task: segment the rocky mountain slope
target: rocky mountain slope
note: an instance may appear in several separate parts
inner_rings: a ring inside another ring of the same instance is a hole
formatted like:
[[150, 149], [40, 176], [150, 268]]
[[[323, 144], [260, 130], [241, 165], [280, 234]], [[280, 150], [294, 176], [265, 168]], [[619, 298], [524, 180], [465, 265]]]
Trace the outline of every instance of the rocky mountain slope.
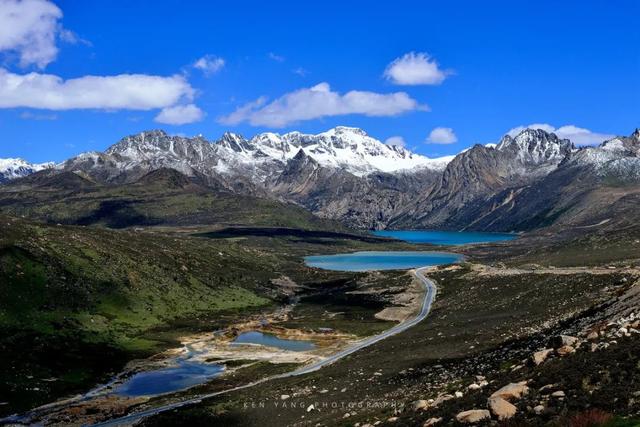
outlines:
[[507, 136], [494, 148], [478, 145], [456, 157], [448, 166], [431, 191], [425, 193], [389, 222], [390, 227], [472, 229], [494, 231], [523, 231], [546, 226], [567, 224], [588, 226], [611, 218], [614, 212], [621, 217], [625, 211], [632, 214], [634, 204], [630, 202], [640, 190], [640, 131], [636, 130], [631, 136], [615, 138], [596, 147], [575, 148], [568, 140], [563, 140], [541, 130], [526, 130], [514, 138]]

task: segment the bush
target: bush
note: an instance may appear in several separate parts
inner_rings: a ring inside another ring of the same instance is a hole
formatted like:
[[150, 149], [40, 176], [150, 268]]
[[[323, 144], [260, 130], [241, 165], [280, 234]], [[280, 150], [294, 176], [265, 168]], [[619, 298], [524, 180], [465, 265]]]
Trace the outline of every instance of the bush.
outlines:
[[605, 426], [612, 420], [613, 416], [606, 412], [599, 409], [592, 409], [587, 411], [577, 414], [571, 417], [568, 424], [571, 427], [594, 427]]

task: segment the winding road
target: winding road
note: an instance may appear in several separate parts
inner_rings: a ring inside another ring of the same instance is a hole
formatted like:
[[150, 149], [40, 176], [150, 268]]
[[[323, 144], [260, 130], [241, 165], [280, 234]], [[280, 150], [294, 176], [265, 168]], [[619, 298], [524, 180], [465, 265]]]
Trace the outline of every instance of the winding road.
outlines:
[[249, 388], [273, 380], [304, 375], [316, 371], [364, 348], [404, 331], [422, 321], [429, 313], [437, 292], [435, 284], [421, 272], [429, 267], [424, 267], [411, 271], [425, 288], [425, 295], [420, 312], [413, 318], [397, 325], [379, 334], [354, 343], [350, 346], [322, 360], [287, 373], [272, 376], [229, 389], [207, 394], [181, 401], [137, 412], [118, 418], [99, 423], [93, 426], [118, 426], [131, 425], [145, 418], [167, 411], [200, 403], [204, 400], [225, 394]]

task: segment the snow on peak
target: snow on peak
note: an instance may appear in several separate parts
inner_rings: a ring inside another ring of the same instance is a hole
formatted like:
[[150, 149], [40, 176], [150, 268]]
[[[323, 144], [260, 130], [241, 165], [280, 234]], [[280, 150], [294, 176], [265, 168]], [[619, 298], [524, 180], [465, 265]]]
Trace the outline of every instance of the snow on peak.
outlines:
[[567, 139], [559, 139], [554, 133], [550, 133], [540, 129], [533, 129], [529, 128], [522, 131], [514, 137], [506, 134], [495, 148], [497, 151], [513, 151], [519, 160], [526, 164], [558, 163], [564, 159], [567, 155], [574, 148], [572, 143]]
[[30, 163], [20, 158], [11, 158], [1, 159], [0, 157], [0, 182], [4, 182], [10, 180], [26, 176], [45, 169], [53, 168], [55, 165], [53, 162], [41, 163], [40, 164]]
[[287, 134], [293, 143], [303, 148], [306, 154], [324, 166], [341, 168], [357, 176], [361, 176], [376, 172], [382, 172], [391, 173], [421, 168], [436, 170], [443, 170], [453, 156], [432, 159], [412, 152], [402, 147], [388, 145], [370, 136], [363, 129], [343, 126], [339, 126], [317, 135], [293, 134]]
[[637, 129], [630, 137], [615, 137], [602, 143], [600, 146], [582, 148], [573, 155], [571, 160], [572, 164], [592, 166], [598, 175], [603, 176], [616, 176], [625, 179], [632, 179], [636, 180], [640, 179], [640, 133]]
[[392, 173], [417, 169], [443, 170], [454, 156], [432, 159], [412, 152], [402, 147], [387, 145], [369, 135], [362, 129], [340, 126], [315, 135], [298, 132], [291, 132], [284, 134], [265, 132], [248, 139], [238, 134], [227, 132], [218, 140], [211, 142], [201, 137], [191, 138], [169, 135], [163, 131], [155, 130], [125, 137], [102, 153], [88, 153], [65, 162], [65, 168], [72, 169], [93, 164], [97, 167], [114, 167], [121, 170], [138, 168], [149, 169], [160, 167], [171, 167], [179, 170], [192, 169], [207, 174], [214, 172], [225, 175], [242, 175], [256, 182], [263, 182], [283, 171], [287, 165], [300, 151], [323, 167], [339, 168], [357, 176], [381, 172]]
[[[380, 171], [390, 173], [418, 168], [425, 168], [442, 171], [453, 156], [432, 159], [413, 153], [402, 147], [387, 145], [371, 137], [363, 129], [340, 126], [318, 134], [306, 134], [296, 131], [290, 132], [282, 135], [270, 132], [261, 133], [246, 141], [243, 137], [233, 138], [228, 133], [215, 143], [221, 149], [218, 153], [224, 164], [242, 163], [246, 165], [264, 165], [268, 163], [279, 165], [282, 167], [302, 150], [306, 155], [324, 167], [340, 168], [357, 176], [362, 176]], [[225, 173], [234, 169], [230, 167], [224, 167]], [[231, 148], [235, 153], [222, 152]], [[235, 149], [236, 146], [242, 146], [241, 150]]]

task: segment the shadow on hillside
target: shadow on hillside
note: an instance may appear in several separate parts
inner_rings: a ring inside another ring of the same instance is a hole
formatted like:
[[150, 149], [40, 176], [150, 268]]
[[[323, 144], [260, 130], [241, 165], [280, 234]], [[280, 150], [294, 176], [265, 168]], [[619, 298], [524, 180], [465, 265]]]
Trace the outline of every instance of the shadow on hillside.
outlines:
[[372, 243], [385, 241], [387, 239], [383, 239], [373, 236], [369, 236], [349, 233], [325, 231], [296, 229], [281, 227], [230, 227], [215, 231], [197, 234], [197, 236], [215, 239], [239, 237], [282, 237], [295, 238], [307, 240], [328, 239], [346, 239]]

